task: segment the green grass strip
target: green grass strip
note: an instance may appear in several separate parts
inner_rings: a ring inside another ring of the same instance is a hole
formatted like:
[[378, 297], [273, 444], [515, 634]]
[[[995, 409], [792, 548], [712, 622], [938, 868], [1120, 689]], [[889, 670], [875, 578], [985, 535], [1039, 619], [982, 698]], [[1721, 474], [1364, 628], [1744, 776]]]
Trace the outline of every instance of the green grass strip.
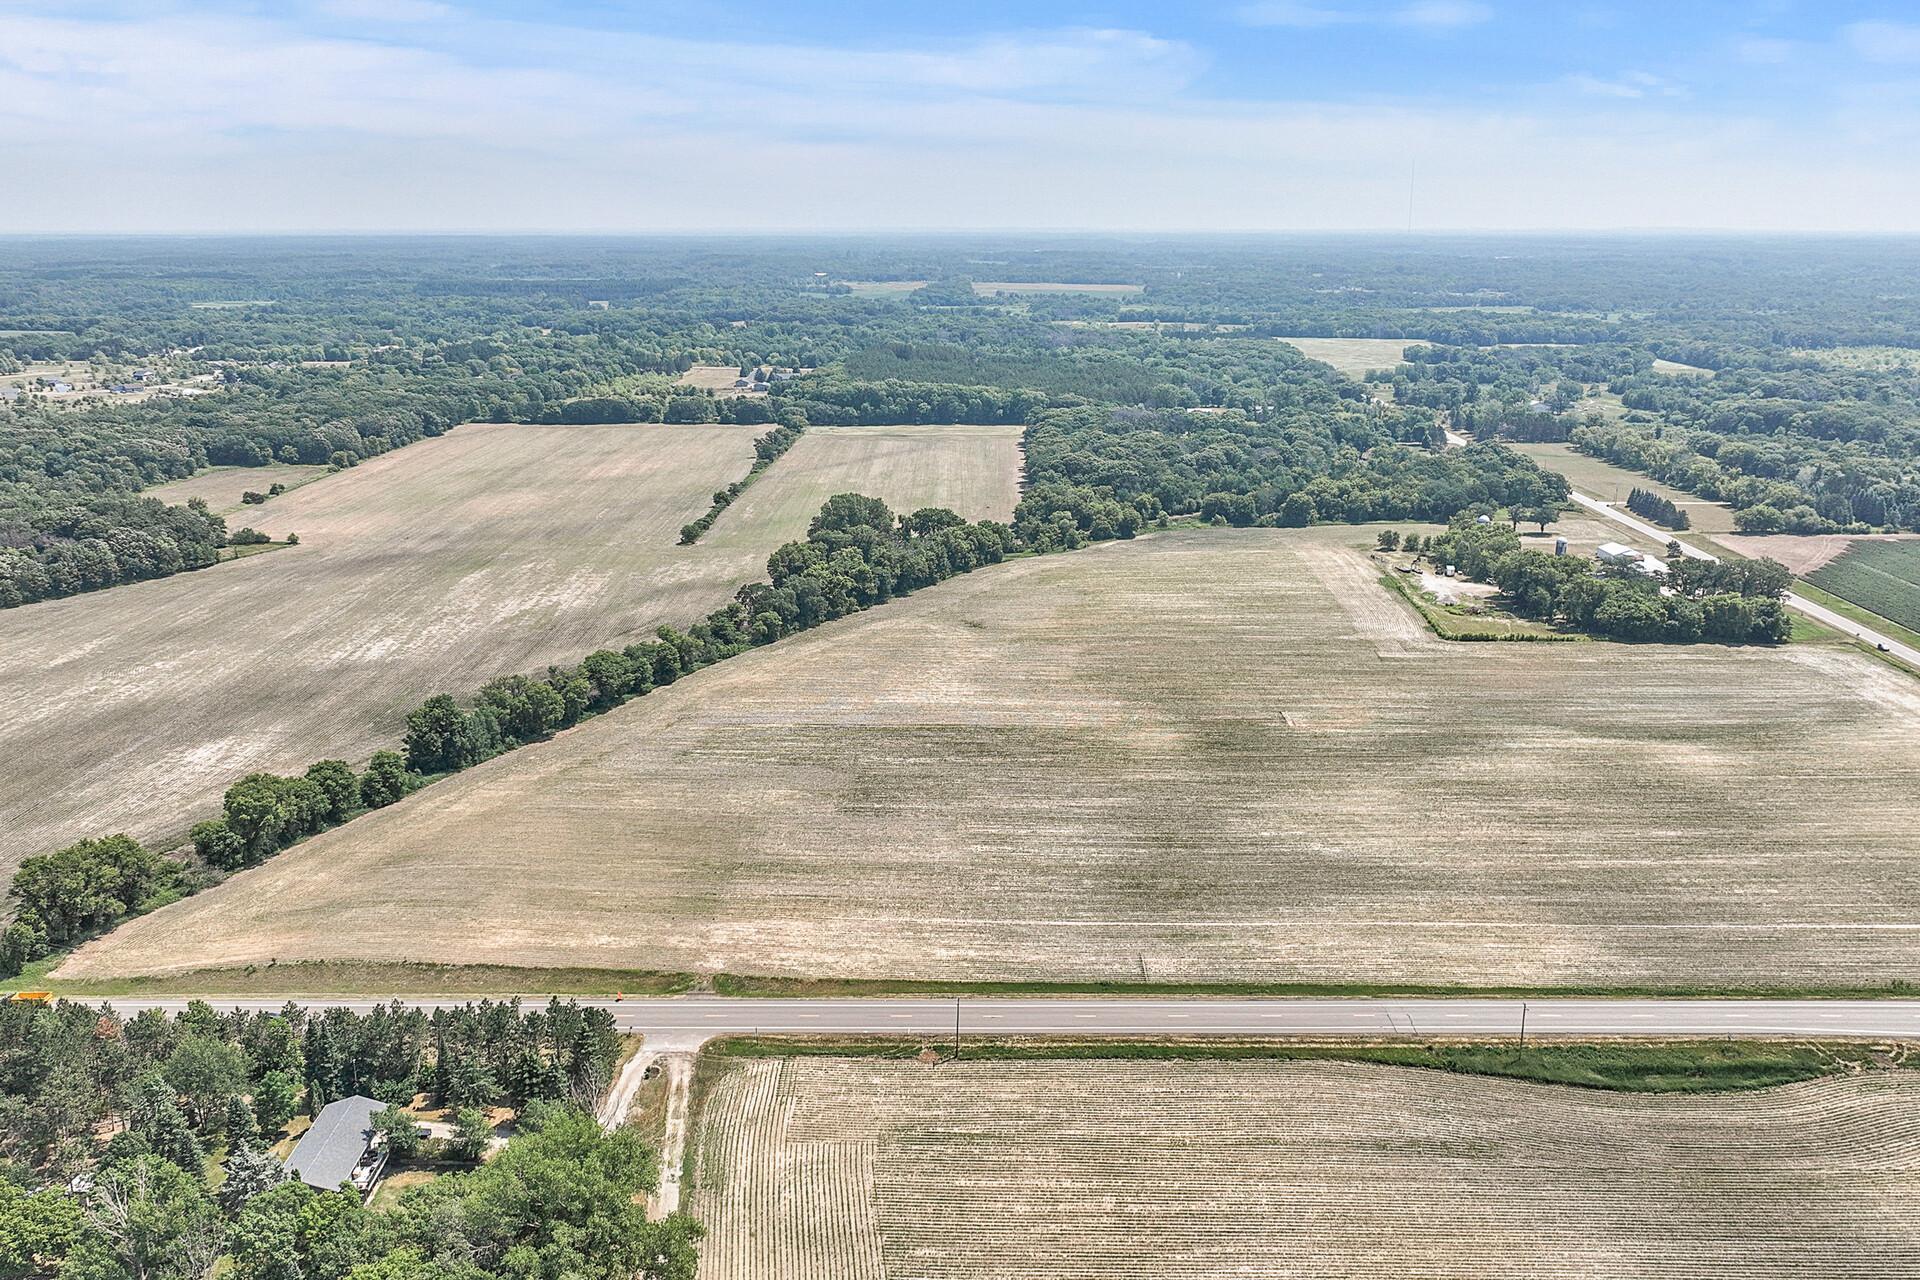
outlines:
[[1911, 998], [1920, 992], [1920, 985], [1901, 980], [1852, 986], [1777, 985], [1615, 985], [1599, 984], [1478, 986], [1406, 983], [1271, 982], [1005, 981], [886, 979], [828, 979], [722, 974], [714, 975], [711, 988], [719, 995], [759, 998], [875, 997], [894, 996], [1110, 996], [1355, 998], [1420, 997], [1449, 998], [1544, 998], [1567, 997], [1780, 999], [1878, 999]]
[[[1387, 1045], [1300, 1044], [1263, 1041], [1013, 1040], [963, 1040], [960, 1060], [972, 1062], [1071, 1060], [1212, 1061], [1343, 1061], [1410, 1067], [1617, 1092], [1692, 1093], [1761, 1089], [1820, 1077], [1904, 1066], [1904, 1059], [1856, 1044], [1694, 1040], [1648, 1043], [1453, 1044]], [[800, 1039], [737, 1037], [711, 1042], [703, 1052], [703, 1065], [727, 1060], [817, 1056], [907, 1059], [929, 1054], [951, 1062], [952, 1046], [933, 1037], [924, 1040], [857, 1037]]]

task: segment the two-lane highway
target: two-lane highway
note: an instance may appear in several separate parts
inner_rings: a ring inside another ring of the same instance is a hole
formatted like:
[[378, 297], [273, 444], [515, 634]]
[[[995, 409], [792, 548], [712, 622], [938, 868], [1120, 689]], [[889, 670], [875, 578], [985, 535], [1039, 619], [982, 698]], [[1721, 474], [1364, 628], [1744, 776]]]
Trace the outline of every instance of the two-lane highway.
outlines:
[[[1176, 1038], [1186, 1036], [1301, 1037], [1518, 1037], [1522, 1027], [1530, 1037], [1802, 1037], [1920, 1039], [1920, 1001], [1867, 1000], [1460, 999], [1035, 998], [1012, 997], [763, 999], [689, 996], [581, 1000], [583, 1004], [609, 1008], [621, 1030], [692, 1044], [714, 1036], [751, 1034], [886, 1035], [951, 1038], [957, 1020], [963, 1037], [991, 1035]], [[186, 998], [107, 1000], [122, 1013], [153, 1007], [177, 1013]], [[215, 1008], [277, 1009], [286, 999], [206, 997]], [[297, 1003], [369, 1009], [382, 999], [319, 997]], [[394, 997], [403, 1003], [425, 1007], [457, 1005], [479, 997]]]

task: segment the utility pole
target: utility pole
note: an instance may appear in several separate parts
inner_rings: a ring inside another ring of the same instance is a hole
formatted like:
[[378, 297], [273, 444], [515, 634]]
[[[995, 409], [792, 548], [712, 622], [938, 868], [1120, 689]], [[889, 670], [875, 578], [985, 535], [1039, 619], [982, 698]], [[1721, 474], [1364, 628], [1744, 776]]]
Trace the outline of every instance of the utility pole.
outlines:
[[1522, 1007], [1522, 1016], [1520, 1026], [1519, 1044], [1521, 1049], [1524, 1049], [1525, 1041], [1525, 1031], [1527, 1012], [1527, 1003], [1523, 1000]]
[[954, 1056], [957, 1061], [961, 1053], [961, 1003], [960, 998], [956, 996], [955, 1001], [954, 1039]]

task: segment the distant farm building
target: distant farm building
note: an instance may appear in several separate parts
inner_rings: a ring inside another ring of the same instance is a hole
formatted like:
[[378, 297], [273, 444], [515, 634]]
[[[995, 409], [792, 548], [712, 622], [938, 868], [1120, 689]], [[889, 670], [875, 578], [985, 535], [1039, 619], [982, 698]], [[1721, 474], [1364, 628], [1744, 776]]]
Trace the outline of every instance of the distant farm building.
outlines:
[[386, 1109], [386, 1104], [359, 1094], [330, 1103], [322, 1109], [285, 1162], [289, 1174], [317, 1190], [331, 1191], [348, 1182], [364, 1196], [370, 1195], [385, 1170], [389, 1153], [373, 1125], [373, 1116]]
[[1652, 577], [1663, 577], [1669, 573], [1668, 566], [1656, 558], [1631, 547], [1616, 543], [1602, 543], [1595, 551], [1595, 558], [1605, 565], [1630, 568], [1644, 575]]

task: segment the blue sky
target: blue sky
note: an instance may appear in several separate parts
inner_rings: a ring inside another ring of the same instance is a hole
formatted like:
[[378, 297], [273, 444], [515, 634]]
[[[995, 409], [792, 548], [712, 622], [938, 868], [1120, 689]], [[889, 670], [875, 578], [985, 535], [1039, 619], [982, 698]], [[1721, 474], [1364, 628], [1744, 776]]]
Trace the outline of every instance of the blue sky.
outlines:
[[1920, 231], [1920, 4], [1519, 2], [1515, 0], [1224, 0], [1220, 3], [635, 3], [622, 0], [284, 0], [270, 4], [0, 0], [0, 231], [454, 230], [661, 231], [922, 229], [1405, 230], [1411, 180], [1415, 228]]

